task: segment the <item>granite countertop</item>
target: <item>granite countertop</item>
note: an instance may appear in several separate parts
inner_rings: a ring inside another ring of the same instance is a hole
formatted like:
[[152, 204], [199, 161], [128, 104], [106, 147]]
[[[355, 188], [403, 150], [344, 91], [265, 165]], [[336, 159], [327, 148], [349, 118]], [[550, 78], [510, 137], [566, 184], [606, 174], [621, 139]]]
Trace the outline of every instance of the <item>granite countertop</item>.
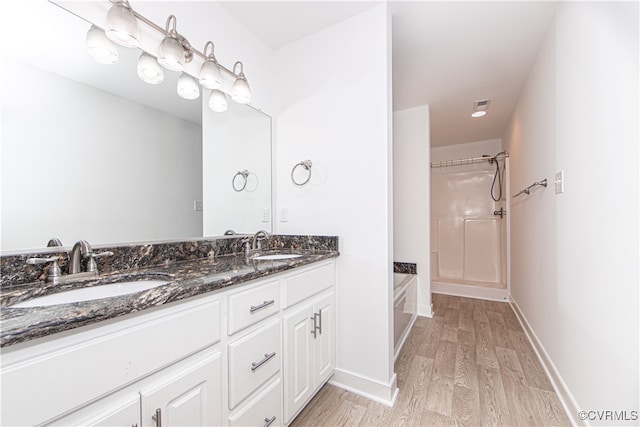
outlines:
[[[247, 257], [243, 254], [234, 254], [173, 263], [161, 266], [125, 270], [108, 274], [95, 278], [54, 285], [38, 282], [0, 290], [0, 346], [5, 347], [64, 331], [110, 319], [191, 297], [225, 289], [245, 282], [338, 256], [338, 250], [319, 251], [313, 250], [281, 250], [276, 253], [296, 253], [304, 256], [290, 259], [259, 261]], [[36, 297], [78, 288], [125, 281], [143, 279], [167, 279], [170, 283], [151, 289], [116, 297], [42, 307], [24, 308], [11, 308], [12, 304]]]

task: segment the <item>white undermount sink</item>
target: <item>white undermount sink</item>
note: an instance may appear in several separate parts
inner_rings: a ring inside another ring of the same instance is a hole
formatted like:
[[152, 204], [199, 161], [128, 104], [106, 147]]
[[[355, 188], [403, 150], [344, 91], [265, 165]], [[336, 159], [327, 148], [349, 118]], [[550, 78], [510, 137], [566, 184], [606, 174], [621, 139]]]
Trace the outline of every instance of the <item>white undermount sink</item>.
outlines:
[[149, 280], [128, 281], [82, 288], [57, 293], [35, 298], [11, 305], [10, 308], [21, 308], [40, 307], [86, 301], [119, 296], [135, 293], [168, 284], [169, 280], [147, 279]]
[[273, 254], [269, 255], [265, 255], [259, 256], [252, 258], [255, 260], [261, 261], [274, 260], [284, 260], [298, 258], [303, 256], [304, 255], [296, 254]]

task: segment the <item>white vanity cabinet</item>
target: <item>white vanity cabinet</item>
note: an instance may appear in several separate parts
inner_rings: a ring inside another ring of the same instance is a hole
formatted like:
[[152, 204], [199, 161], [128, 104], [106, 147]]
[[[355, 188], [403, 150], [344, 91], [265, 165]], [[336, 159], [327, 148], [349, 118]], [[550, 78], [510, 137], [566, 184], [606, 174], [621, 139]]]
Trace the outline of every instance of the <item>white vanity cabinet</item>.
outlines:
[[139, 426], [143, 427], [150, 426], [221, 426], [223, 420], [222, 403], [222, 353], [214, 348], [205, 350], [155, 374], [135, 384], [77, 410], [66, 416], [44, 425], [53, 426], [84, 426], [88, 427]]
[[208, 295], [198, 296], [76, 329], [3, 348], [0, 373], [1, 399], [0, 425], [101, 426], [272, 426], [287, 425], [331, 375], [335, 365], [335, 317], [334, 309], [335, 261], [330, 259], [256, 280]]
[[320, 387], [330, 378], [335, 366], [335, 294], [333, 288], [335, 274], [333, 266], [325, 265], [284, 280], [284, 293], [288, 302], [295, 302], [285, 312], [283, 317], [284, 371], [284, 412], [285, 420], [288, 424], [293, 418], [315, 394]]

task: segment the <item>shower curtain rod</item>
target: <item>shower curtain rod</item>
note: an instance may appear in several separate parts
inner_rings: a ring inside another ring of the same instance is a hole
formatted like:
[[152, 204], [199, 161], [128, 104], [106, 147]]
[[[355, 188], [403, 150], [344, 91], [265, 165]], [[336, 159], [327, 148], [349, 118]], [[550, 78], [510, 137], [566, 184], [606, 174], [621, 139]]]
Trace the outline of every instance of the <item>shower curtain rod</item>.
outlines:
[[[495, 156], [491, 156], [487, 157], [479, 157], [462, 159], [448, 160], [440, 161], [431, 163], [431, 168], [435, 168], [465, 165], [486, 162], [493, 158]], [[509, 157], [508, 153], [500, 154], [495, 157], [499, 159]]]

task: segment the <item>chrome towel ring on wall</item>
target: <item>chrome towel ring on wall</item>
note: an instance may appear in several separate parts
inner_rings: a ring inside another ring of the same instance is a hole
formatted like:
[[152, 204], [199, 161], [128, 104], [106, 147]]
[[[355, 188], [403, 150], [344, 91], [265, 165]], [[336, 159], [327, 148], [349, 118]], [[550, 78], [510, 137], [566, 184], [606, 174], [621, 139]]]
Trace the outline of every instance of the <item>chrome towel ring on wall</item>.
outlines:
[[[291, 172], [291, 178], [293, 183], [298, 186], [302, 186], [308, 183], [311, 178], [311, 174], [312, 174], [311, 170], [312, 164], [311, 160], [305, 160], [296, 164], [293, 168]], [[295, 177], [294, 177], [296, 169], [300, 167], [304, 168], [307, 172], [307, 178], [301, 181], [296, 181]]]
[[[237, 192], [239, 192], [243, 191], [246, 187], [249, 174], [249, 170], [243, 169], [245, 170], [238, 171], [234, 176], [232, 180], [232, 185], [233, 189]], [[242, 179], [238, 179], [239, 176]]]

